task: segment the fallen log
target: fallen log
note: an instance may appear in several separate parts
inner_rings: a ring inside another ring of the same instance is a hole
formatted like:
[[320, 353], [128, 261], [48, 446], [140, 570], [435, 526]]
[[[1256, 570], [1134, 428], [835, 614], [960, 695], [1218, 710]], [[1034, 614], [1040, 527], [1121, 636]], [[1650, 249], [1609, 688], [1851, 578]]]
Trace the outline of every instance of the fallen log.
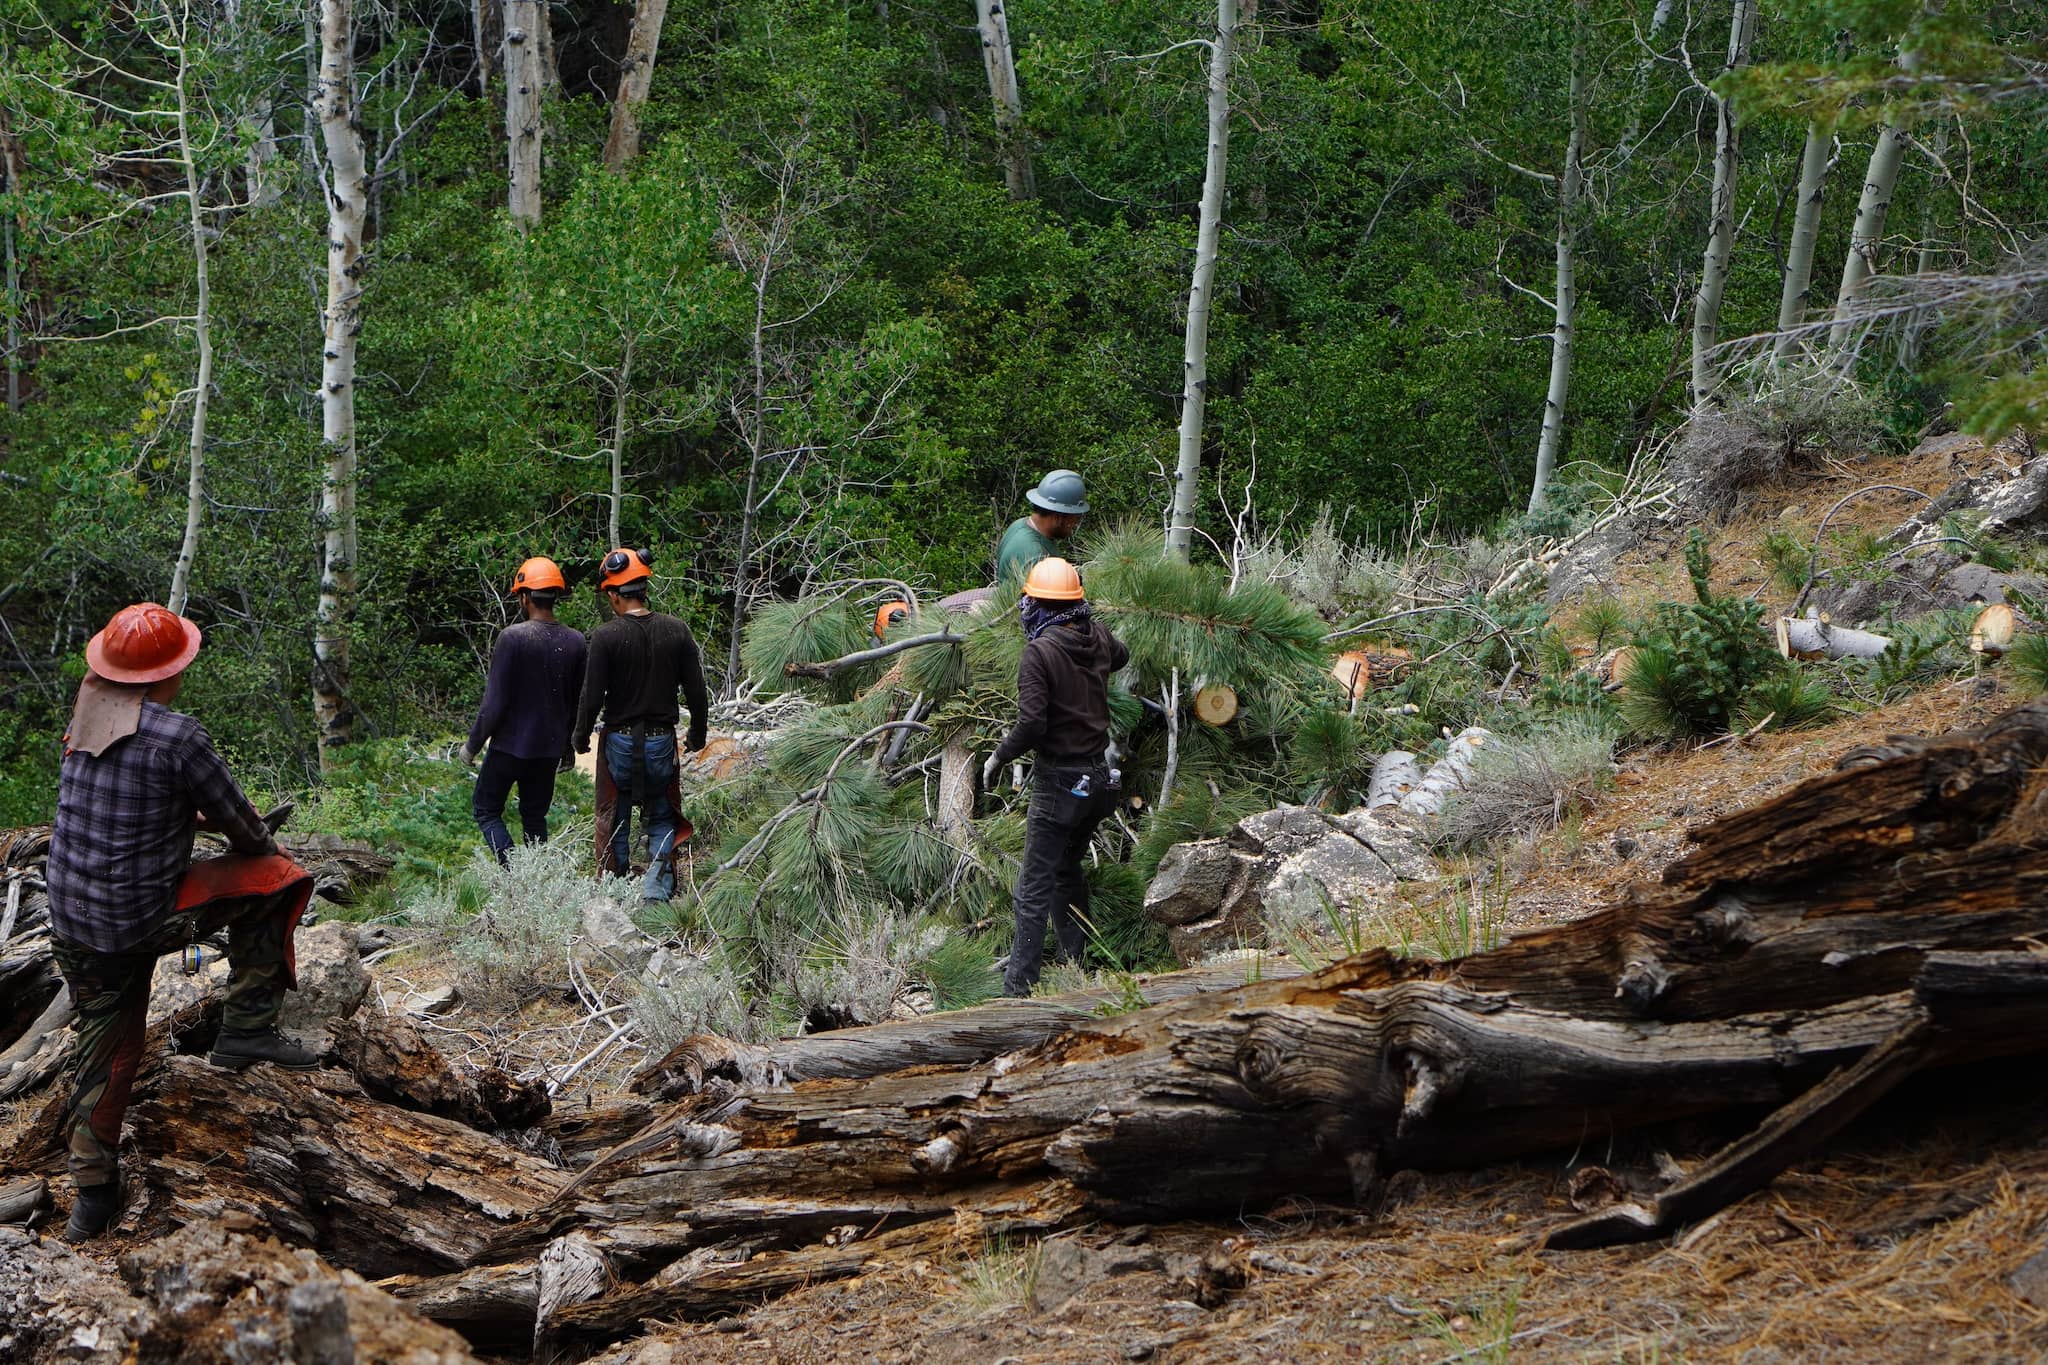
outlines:
[[1889, 637], [1831, 624], [1814, 618], [1780, 617], [1775, 626], [1778, 652], [1786, 658], [1809, 659], [1876, 658], [1884, 654], [1892, 642]]
[[[762, 1045], [741, 1044], [713, 1035], [693, 1035], [635, 1077], [630, 1089], [666, 1101], [697, 1093], [712, 1079], [750, 1087], [772, 1087], [806, 1080], [867, 1078], [917, 1066], [958, 1065], [984, 1061], [1037, 1045], [1096, 1015], [1105, 1005], [1126, 1003], [1120, 990], [1092, 989], [1052, 997], [998, 999], [977, 1006], [858, 1028], [813, 1033]], [[1136, 978], [1133, 987], [1147, 1005], [1243, 985], [1247, 971], [1242, 965], [1191, 969]], [[1266, 963], [1265, 974], [1275, 979], [1300, 974], [1291, 962]]]
[[496, 1067], [479, 1071], [453, 1065], [421, 1035], [416, 1026], [402, 1018], [366, 1009], [330, 1025], [334, 1056], [373, 1098], [482, 1129], [516, 1129], [535, 1126], [548, 1114], [551, 1102], [544, 1086], [536, 1081], [520, 1081]]
[[[1373, 1200], [1383, 1177], [1401, 1167], [1458, 1167], [1597, 1143], [1629, 1128], [1735, 1107], [1808, 1103], [1841, 1114], [1820, 1085], [1931, 1016], [1925, 982], [1972, 954], [2012, 954], [2048, 929], [2048, 704], [2032, 704], [1976, 731], [1852, 752], [1841, 769], [1691, 834], [1698, 850], [1601, 913], [1456, 962], [1403, 960], [1375, 950], [1290, 981], [1262, 981], [1076, 1024], [1032, 1050], [989, 1061], [766, 1089], [720, 1082], [682, 1100], [495, 1241], [493, 1258], [533, 1263], [554, 1239], [579, 1232], [622, 1280], [616, 1289], [557, 1311], [549, 1330], [594, 1339], [625, 1334], [643, 1317], [707, 1315], [856, 1261], [862, 1243], [925, 1244], [961, 1208], [1023, 1207], [1054, 1189], [1071, 1191], [1075, 1217], [1147, 1218], [1242, 1208], [1289, 1195]], [[1978, 989], [1944, 996], [1941, 1059], [2048, 1045], [2048, 1032], [1972, 1002], [1998, 996]], [[1768, 1137], [1762, 1158], [1740, 1158], [1742, 1184], [1777, 1160]]]

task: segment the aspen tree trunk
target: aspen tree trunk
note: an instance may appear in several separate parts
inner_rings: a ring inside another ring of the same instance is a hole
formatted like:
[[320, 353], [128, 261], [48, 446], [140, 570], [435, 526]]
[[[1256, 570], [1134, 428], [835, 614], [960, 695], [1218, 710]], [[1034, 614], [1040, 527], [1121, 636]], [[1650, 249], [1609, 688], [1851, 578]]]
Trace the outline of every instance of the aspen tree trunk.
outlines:
[[560, 76], [558, 56], [552, 28], [552, 10], [548, 0], [539, 0], [536, 7], [541, 81], [541, 89], [544, 95], [550, 94], [560, 87]]
[[767, 450], [765, 361], [766, 295], [772, 273], [774, 248], [772, 235], [764, 249], [753, 280], [755, 303], [750, 346], [751, 384], [748, 441], [749, 469], [745, 489], [733, 584], [733, 608], [728, 647], [727, 687], [737, 689], [740, 679], [740, 658], [750, 566], [758, 507], [760, 474]]
[[203, 519], [205, 500], [205, 445], [213, 360], [211, 340], [209, 254], [201, 195], [201, 183], [191, 140], [187, 85], [189, 12], [177, 25], [177, 74], [175, 82], [177, 154], [184, 176], [194, 263], [195, 295], [194, 324], [197, 358], [188, 446], [188, 485], [185, 527], [166, 602], [170, 610], [183, 615], [189, 596], [190, 581]]
[[1638, 62], [1633, 84], [1630, 120], [1618, 146], [1625, 158], [1632, 153], [1640, 133], [1643, 107], [1649, 83], [1658, 55], [1656, 45], [1675, 5], [1675, 0], [1657, 0], [1646, 37], [1646, 49]]
[[609, 517], [608, 526], [609, 544], [614, 547], [622, 545], [620, 525], [623, 490], [623, 449], [626, 438], [631, 377], [634, 355], [630, 340], [626, 346], [615, 381], [611, 447]]
[[1795, 343], [1791, 331], [1804, 322], [1811, 285], [1812, 264], [1833, 140], [1833, 125], [1816, 120], [1808, 124], [1800, 169], [1794, 223], [1785, 267], [1777, 325], [1778, 334], [1773, 347], [1774, 363], [1783, 363]]
[[636, 8], [624, 62], [613, 104], [610, 127], [603, 155], [607, 169], [618, 173], [638, 154], [640, 134], [637, 115], [648, 97], [661, 29], [669, 0], [640, 0]]
[[262, 208], [273, 206], [281, 196], [271, 172], [277, 152], [274, 124], [274, 106], [268, 98], [259, 100], [244, 122], [250, 141], [245, 157], [245, 171], [248, 201], [251, 207]]
[[313, 692], [323, 770], [328, 766], [332, 750], [353, 740], [354, 710], [349, 700], [349, 642], [357, 585], [357, 457], [354, 394], [357, 338], [360, 332], [365, 208], [365, 161], [363, 141], [355, 122], [352, 82], [353, 0], [320, 0], [322, 58], [319, 115], [331, 179], [328, 185], [327, 300], [323, 315], [322, 432], [326, 455], [321, 494], [322, 566], [314, 642]]
[[[6, 326], [6, 404], [9, 412], [18, 413], [21, 408], [21, 328], [20, 323], [22, 300], [16, 232], [16, 214], [9, 210], [0, 221], [0, 251], [4, 251]], [[19, 191], [20, 183], [13, 139], [0, 129], [0, 176], [4, 176], [4, 187], [11, 194]]]
[[1006, 183], [1011, 199], [1021, 202], [1035, 198], [1035, 181], [1022, 130], [1022, 104], [1007, 20], [1007, 0], [975, 0], [983, 56], [998, 132], [1002, 141]]
[[478, 71], [478, 92], [480, 96], [487, 93], [494, 71], [492, 56], [497, 50], [501, 40], [494, 35], [492, 21], [494, 17], [495, 0], [470, 0], [470, 11]]
[[1855, 330], [1853, 319], [1856, 304], [1874, 271], [1874, 259], [1882, 241], [1885, 222], [1895, 190], [1904, 148], [1904, 136], [1894, 122], [1887, 120], [1881, 127], [1868, 165], [1835, 307], [1835, 316], [1827, 344], [1844, 366], [1853, 363], [1855, 352], [1849, 345]]
[[[1945, 122], [1935, 130], [1933, 149], [1935, 160], [1922, 209], [1919, 246], [1916, 255], [1916, 273], [1925, 275], [1933, 272], [1938, 263], [1938, 250], [1935, 244], [1936, 216], [1934, 209], [1934, 193], [1945, 181], [1949, 130]], [[1927, 310], [1917, 310], [1909, 320], [1900, 340], [1900, 367], [1910, 370], [1917, 364], [1922, 340], [1933, 319]]]
[[541, 217], [542, 87], [538, 0], [504, 0], [504, 66], [506, 78], [506, 122], [509, 180], [508, 209], [516, 225], [523, 229], [537, 226]]
[[1586, 86], [1582, 45], [1575, 36], [1583, 32], [1583, 4], [1575, 13], [1575, 35], [1568, 97], [1570, 126], [1564, 167], [1559, 179], [1553, 303], [1554, 313], [1551, 366], [1528, 511], [1533, 513], [1541, 506], [1561, 448], [1564, 416], [1569, 393], [1577, 306], [1575, 237], [1587, 127]]
[[1208, 142], [1203, 190], [1199, 213], [1196, 255], [1190, 291], [1184, 354], [1184, 393], [1177, 462], [1167, 540], [1168, 551], [1185, 559], [1189, 553], [1200, 470], [1207, 381], [1206, 344], [1224, 199], [1230, 112], [1228, 82], [1238, 20], [1238, 0], [1218, 0], [1218, 34], [1209, 42], [1208, 105]]
[[[1713, 353], [1718, 340], [1720, 314], [1732, 252], [1739, 143], [1732, 98], [1717, 96], [1717, 141], [1710, 214], [1710, 230], [1695, 307], [1693, 330], [1692, 381], [1694, 411], [1703, 410], [1718, 386], [1719, 376]], [[1735, 0], [1731, 21], [1727, 62], [1723, 74], [1734, 72], [1747, 63], [1756, 14], [1755, 0]]]

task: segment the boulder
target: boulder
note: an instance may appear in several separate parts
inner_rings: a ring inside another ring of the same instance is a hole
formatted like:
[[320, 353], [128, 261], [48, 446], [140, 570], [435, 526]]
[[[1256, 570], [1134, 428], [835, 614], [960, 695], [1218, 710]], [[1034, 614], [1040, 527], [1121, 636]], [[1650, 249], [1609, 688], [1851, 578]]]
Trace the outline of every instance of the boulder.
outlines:
[[183, 953], [168, 955], [157, 960], [153, 977], [147, 1018], [150, 1024], [154, 1024], [188, 1006], [224, 992], [229, 976], [229, 965], [223, 956], [211, 945], [199, 945], [201, 964], [198, 972], [187, 974]]
[[582, 943], [578, 953], [587, 969], [608, 976], [623, 973], [637, 975], [645, 971], [659, 947], [652, 938], [638, 928], [622, 905], [607, 896], [595, 895], [585, 902], [580, 913]]
[[1191, 965], [1223, 952], [1269, 944], [1269, 929], [1276, 915], [1320, 927], [1324, 904], [1349, 913], [1385, 900], [1401, 882], [1435, 879], [1436, 869], [1414, 824], [1395, 810], [1357, 811], [1339, 817], [1298, 805], [1247, 816], [1224, 837], [1180, 844], [1167, 851], [1145, 896], [1146, 915], [1165, 927], [1177, 959]]
[[325, 1031], [329, 1023], [350, 1017], [361, 1007], [370, 990], [371, 976], [361, 961], [355, 928], [347, 923], [325, 922], [311, 928], [301, 928], [295, 936], [297, 989], [286, 993], [278, 1027], [293, 1035]]

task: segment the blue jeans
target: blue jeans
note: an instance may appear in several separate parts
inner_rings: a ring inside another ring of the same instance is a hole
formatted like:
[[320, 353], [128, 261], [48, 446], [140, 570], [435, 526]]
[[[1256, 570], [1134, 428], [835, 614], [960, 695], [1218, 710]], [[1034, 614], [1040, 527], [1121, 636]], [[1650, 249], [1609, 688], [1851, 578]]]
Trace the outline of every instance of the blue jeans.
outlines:
[[[631, 865], [630, 850], [631, 820], [637, 794], [644, 793], [643, 817], [647, 826], [650, 862], [643, 886], [644, 899], [666, 901], [673, 896], [675, 881], [673, 857], [678, 829], [678, 813], [668, 798], [668, 789], [676, 774], [677, 755], [674, 734], [664, 732], [636, 741], [630, 733], [612, 733], [605, 737], [603, 756], [619, 795], [609, 851], [610, 869], [615, 875], [624, 875]], [[634, 771], [637, 750], [641, 769], [640, 786], [636, 792]]]

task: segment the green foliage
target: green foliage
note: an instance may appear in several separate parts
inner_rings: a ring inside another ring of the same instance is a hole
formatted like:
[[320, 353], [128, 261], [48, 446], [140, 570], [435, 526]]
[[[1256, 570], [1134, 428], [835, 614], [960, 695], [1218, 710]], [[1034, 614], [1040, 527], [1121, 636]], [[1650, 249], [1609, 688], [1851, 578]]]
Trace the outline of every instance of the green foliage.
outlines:
[[1687, 537], [1686, 562], [1696, 600], [1693, 604], [1659, 603], [1647, 631], [1637, 639], [1625, 676], [1620, 710], [1631, 730], [1651, 738], [1670, 739], [1725, 732], [1749, 690], [1780, 667], [1783, 661], [1769, 646], [1761, 629], [1762, 608], [1746, 598], [1715, 595], [1709, 580], [1709, 559], [1704, 536], [1696, 529]]
[[1359, 723], [1345, 709], [1316, 707], [1303, 718], [1295, 731], [1291, 765], [1292, 774], [1301, 787], [1301, 801], [1341, 812], [1350, 808], [1363, 795], [1370, 768]]
[[1733, 718], [1734, 726], [1745, 732], [1767, 724], [1772, 729], [1796, 729], [1826, 721], [1838, 710], [1839, 704], [1826, 678], [1807, 666], [1793, 662], [1754, 684], [1743, 699]]
[[2015, 641], [2005, 657], [2005, 667], [2020, 687], [2033, 694], [2048, 693], [2048, 635], [2033, 633], [2021, 637]]
[[1967, 648], [1968, 632], [1976, 612], [1968, 608], [1936, 613], [1912, 622], [1897, 623], [1889, 628], [1891, 643], [1882, 655], [1853, 665], [1851, 675], [1854, 687], [1872, 704], [1882, 704], [1968, 668], [1972, 658]]
[[1786, 593], [1796, 595], [1805, 587], [1812, 567], [1813, 547], [1791, 530], [1774, 528], [1765, 532], [1761, 545], [1763, 556], [1773, 584]]

